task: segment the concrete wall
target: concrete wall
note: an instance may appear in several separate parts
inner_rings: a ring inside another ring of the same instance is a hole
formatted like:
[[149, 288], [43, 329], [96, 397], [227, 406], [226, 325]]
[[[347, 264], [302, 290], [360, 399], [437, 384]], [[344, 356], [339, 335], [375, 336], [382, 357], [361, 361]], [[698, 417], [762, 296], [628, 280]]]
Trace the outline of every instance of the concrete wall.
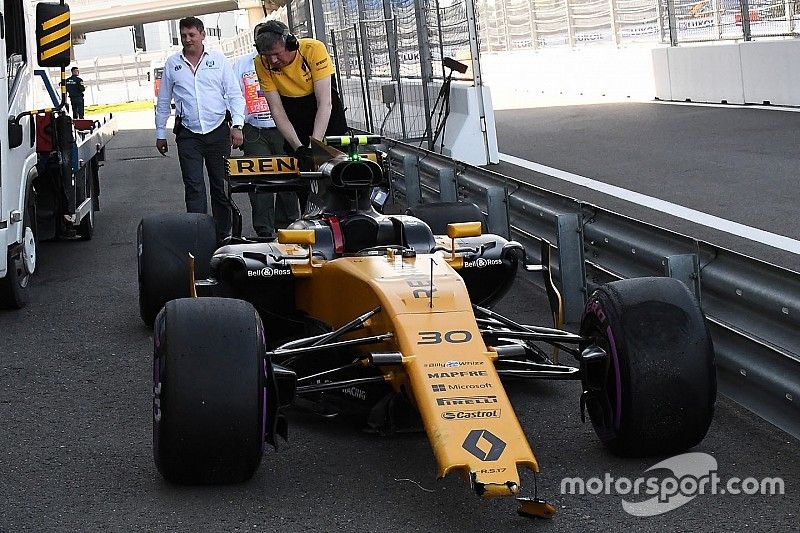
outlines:
[[652, 45], [617, 48], [609, 46], [495, 53], [481, 54], [481, 65], [484, 83], [491, 88], [495, 109], [507, 109], [533, 107], [561, 102], [584, 103], [627, 100], [651, 100], [655, 93], [652, 62]]
[[781, 40], [722, 44], [714, 45], [669, 47], [653, 49], [652, 54], [656, 97], [663, 100], [748, 104], [758, 104], [769, 103], [775, 105], [800, 106], [800, 70], [797, 61], [800, 56], [800, 40]]

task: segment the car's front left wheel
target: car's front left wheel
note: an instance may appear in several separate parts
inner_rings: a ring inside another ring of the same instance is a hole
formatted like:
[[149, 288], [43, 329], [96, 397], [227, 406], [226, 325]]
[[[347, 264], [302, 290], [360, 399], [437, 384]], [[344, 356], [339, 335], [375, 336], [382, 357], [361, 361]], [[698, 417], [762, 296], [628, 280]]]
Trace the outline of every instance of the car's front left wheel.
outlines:
[[275, 412], [268, 403], [277, 400], [268, 396], [266, 369], [267, 360], [262, 322], [252, 305], [242, 300], [209, 297], [168, 301], [157, 317], [154, 331], [153, 400], [153, 443], [155, 464], [162, 475], [168, 481], [181, 484], [222, 484], [243, 482], [251, 478], [260, 464], [264, 446], [268, 413]]

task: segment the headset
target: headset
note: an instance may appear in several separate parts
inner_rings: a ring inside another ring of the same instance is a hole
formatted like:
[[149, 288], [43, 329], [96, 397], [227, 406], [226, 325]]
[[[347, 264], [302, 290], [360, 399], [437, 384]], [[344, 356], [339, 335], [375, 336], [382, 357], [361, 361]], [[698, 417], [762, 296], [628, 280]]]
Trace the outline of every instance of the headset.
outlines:
[[299, 40], [294, 34], [289, 32], [288, 28], [284, 30], [280, 31], [273, 29], [267, 28], [263, 28], [259, 30], [257, 35], [261, 35], [263, 33], [271, 33], [279, 35], [283, 38], [284, 44], [287, 51], [295, 51], [299, 50]]

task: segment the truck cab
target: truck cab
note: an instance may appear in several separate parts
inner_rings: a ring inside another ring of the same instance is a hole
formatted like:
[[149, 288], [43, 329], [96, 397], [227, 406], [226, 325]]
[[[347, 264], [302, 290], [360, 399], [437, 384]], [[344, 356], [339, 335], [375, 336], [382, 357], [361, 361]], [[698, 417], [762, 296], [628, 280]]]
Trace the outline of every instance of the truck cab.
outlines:
[[[82, 121], [77, 129], [65, 110], [66, 99], [63, 86], [60, 101], [43, 68], [61, 67], [62, 87], [70, 61], [71, 40], [69, 7], [62, 2], [35, 2], [31, 0], [5, 0], [0, 6], [0, 62], [0, 112], [5, 118], [5, 127], [0, 128], [0, 308], [20, 308], [27, 302], [29, 285], [36, 268], [38, 240], [62, 237], [90, 239], [93, 231], [94, 213], [99, 207], [99, 190], [98, 171], [105, 143], [115, 130], [114, 122]], [[36, 84], [46, 84], [53, 101], [51, 108], [35, 109]]]

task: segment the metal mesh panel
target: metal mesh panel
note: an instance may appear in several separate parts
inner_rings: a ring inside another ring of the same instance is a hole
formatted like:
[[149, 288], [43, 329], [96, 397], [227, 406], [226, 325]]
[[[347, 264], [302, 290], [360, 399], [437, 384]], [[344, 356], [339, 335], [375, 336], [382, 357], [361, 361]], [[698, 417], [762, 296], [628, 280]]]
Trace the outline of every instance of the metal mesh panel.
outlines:
[[656, 2], [637, 0], [616, 0], [616, 12], [620, 43], [635, 42], [639, 41], [650, 42], [661, 38], [662, 32], [659, 16], [659, 7]]
[[793, 1], [777, 0], [749, 0], [749, 6], [750, 24], [752, 36], [755, 37], [761, 36], [782, 35], [795, 32], [795, 19], [797, 16], [798, 7], [797, 2]]
[[566, 0], [533, 0], [532, 3], [533, 8], [532, 13], [535, 19], [535, 25], [537, 33], [537, 38], [536, 43], [537, 47], [543, 47], [565, 45], [570, 44], [567, 4]]
[[597, 44], [624, 44], [634, 42], [670, 42], [670, 10], [672, 14], [675, 42], [688, 42], [780, 36], [795, 36], [797, 21], [800, 16], [800, 0], [747, 0], [750, 31], [743, 22], [742, 0], [477, 0], [482, 15], [479, 24], [481, 50], [490, 52], [510, 50], [568, 46], [579, 47]]
[[611, 19], [611, 4], [606, 0], [572, 0], [570, 7], [570, 14], [574, 30], [574, 37], [576, 45], [584, 45], [596, 43], [608, 43], [613, 42]]
[[293, 0], [287, 3], [288, 10], [287, 15], [291, 32], [300, 38], [313, 36], [313, 24], [311, 20], [310, 0]]

